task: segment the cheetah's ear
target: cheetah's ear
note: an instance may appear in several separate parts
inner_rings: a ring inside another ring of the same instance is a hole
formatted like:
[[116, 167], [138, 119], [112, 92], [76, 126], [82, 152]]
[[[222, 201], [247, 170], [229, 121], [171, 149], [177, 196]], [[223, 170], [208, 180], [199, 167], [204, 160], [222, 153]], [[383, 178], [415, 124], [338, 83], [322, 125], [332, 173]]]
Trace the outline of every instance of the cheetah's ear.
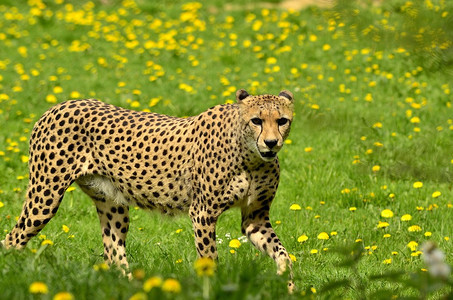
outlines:
[[236, 98], [239, 104], [240, 101], [241, 103], [241, 101], [249, 96], [248, 92], [244, 89], [239, 89], [236, 93]]
[[278, 96], [283, 97], [291, 101], [292, 103], [293, 99], [293, 95], [290, 91], [286, 90], [282, 90], [279, 94]]

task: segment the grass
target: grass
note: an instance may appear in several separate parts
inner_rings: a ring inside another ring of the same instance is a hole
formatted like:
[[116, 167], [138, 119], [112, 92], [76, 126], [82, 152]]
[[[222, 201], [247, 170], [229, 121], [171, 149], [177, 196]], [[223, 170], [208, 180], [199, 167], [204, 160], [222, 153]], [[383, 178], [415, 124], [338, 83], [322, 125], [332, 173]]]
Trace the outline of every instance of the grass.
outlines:
[[[451, 93], [452, 81], [451, 5], [443, 1], [425, 1], [421, 4], [403, 1], [389, 1], [381, 6], [349, 4], [353, 1], [341, 1], [336, 9], [308, 8], [299, 12], [265, 8], [223, 10], [221, 1], [199, 4], [180, 1], [153, 2], [139, 1], [90, 2], [57, 0], [53, 1], [5, 2], [0, 7], [0, 44], [2, 49], [0, 60], [0, 227], [3, 236], [13, 227], [21, 209], [27, 184], [27, 141], [32, 126], [46, 109], [69, 98], [95, 97], [109, 103], [137, 110], [146, 110], [178, 116], [194, 115], [214, 105], [233, 101], [236, 89], [245, 88], [251, 93], [277, 93], [284, 88], [294, 92], [296, 99], [296, 114], [288, 143], [279, 155], [282, 167], [280, 187], [271, 210], [271, 219], [277, 233], [290, 253], [295, 256], [294, 268], [297, 291], [293, 298], [304, 296], [358, 298], [362, 297], [421, 296], [417, 289], [391, 280], [373, 280], [371, 276], [403, 271], [403, 279], [415, 274], [421, 278], [427, 274], [419, 247], [427, 240], [433, 241], [445, 252], [447, 263], [453, 262], [453, 205], [452, 198], [453, 154]], [[143, 296], [143, 282], [154, 276], [177, 279], [182, 291], [174, 294], [155, 287], [147, 294], [150, 299], [158, 297], [183, 299], [202, 298], [203, 280], [197, 277], [193, 266], [196, 256], [189, 218], [183, 216], [172, 219], [132, 208], [128, 244], [129, 262], [137, 277], [130, 282], [116, 270], [102, 271], [102, 242], [94, 204], [77, 188], [66, 195], [58, 214], [24, 251], [0, 251], [1, 299], [61, 299], [67, 291], [77, 299], [126, 299]], [[274, 263], [246, 242], [230, 254], [229, 240], [241, 238], [239, 211], [231, 210], [221, 216], [217, 228], [219, 259], [216, 275], [210, 279], [211, 298], [226, 299], [291, 297], [286, 293], [285, 279], [276, 275]], [[354, 245], [364, 249], [358, 260], [344, 268], [338, 265], [353, 253], [338, 250]], [[29, 288], [35, 282], [43, 282], [49, 290], [43, 294], [31, 294]], [[350, 280], [331, 290], [325, 288], [346, 278]], [[388, 219], [380, 215], [386, 208], [394, 213]], [[328, 233], [329, 240], [317, 239], [321, 232]], [[412, 217], [408, 222], [400, 218], [407, 213]], [[413, 240], [419, 245], [412, 249], [407, 246]], [[414, 182], [423, 182], [422, 188], [414, 188]], [[303, 242], [297, 241], [303, 234], [309, 238]], [[297, 203], [302, 210], [290, 210]], [[434, 296], [448, 292], [446, 287]], [[433, 22], [413, 21], [425, 18]], [[41, 245], [46, 239], [51, 245]]]

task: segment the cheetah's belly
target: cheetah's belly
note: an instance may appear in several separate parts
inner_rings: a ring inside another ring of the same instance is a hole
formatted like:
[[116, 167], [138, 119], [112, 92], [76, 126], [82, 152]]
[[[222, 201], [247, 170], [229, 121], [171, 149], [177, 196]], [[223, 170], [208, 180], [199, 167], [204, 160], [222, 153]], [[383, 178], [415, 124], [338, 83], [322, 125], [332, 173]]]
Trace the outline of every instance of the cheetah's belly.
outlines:
[[119, 177], [110, 175], [84, 175], [76, 181], [83, 191], [95, 199], [103, 198], [121, 205], [132, 206], [137, 206], [143, 209], [150, 210], [158, 210], [163, 213], [173, 215], [182, 212], [187, 212], [192, 201], [192, 187], [190, 177], [190, 172], [187, 168], [171, 173], [163, 174], [159, 172], [153, 172], [151, 175], [142, 177], [126, 176]]

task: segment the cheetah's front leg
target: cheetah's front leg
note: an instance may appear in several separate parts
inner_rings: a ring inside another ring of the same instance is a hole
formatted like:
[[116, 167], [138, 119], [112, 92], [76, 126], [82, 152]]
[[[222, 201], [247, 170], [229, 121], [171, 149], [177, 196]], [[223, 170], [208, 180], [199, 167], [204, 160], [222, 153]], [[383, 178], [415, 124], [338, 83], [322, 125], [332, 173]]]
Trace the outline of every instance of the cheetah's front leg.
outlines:
[[193, 226], [195, 241], [197, 252], [199, 257], [208, 257], [216, 260], [218, 256], [217, 254], [215, 226], [216, 226], [217, 217], [207, 213], [206, 208], [202, 208], [196, 209], [192, 207], [190, 211], [190, 214]]
[[277, 236], [272, 227], [269, 220], [269, 206], [263, 206], [263, 207], [252, 209], [245, 207], [242, 210], [242, 233], [246, 235], [250, 241], [256, 248], [265, 253], [272, 258], [273, 258], [277, 265], [277, 274], [281, 275], [287, 271], [289, 267], [290, 280], [288, 283], [288, 289], [289, 293], [292, 293], [294, 289], [293, 275], [292, 270], [292, 263], [289, 255]]

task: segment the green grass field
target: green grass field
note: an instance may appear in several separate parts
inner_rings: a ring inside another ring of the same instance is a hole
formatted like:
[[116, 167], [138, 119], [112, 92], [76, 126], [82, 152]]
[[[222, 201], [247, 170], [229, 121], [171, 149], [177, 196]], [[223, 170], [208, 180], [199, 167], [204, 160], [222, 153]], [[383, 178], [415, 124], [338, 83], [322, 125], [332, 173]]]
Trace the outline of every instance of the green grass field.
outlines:
[[[297, 292], [292, 296], [287, 295], [285, 277], [277, 277], [274, 261], [260, 253], [241, 237], [239, 210], [231, 210], [222, 215], [217, 225], [219, 259], [215, 275], [208, 279], [198, 277], [194, 269], [196, 254], [189, 217], [170, 218], [132, 208], [127, 251], [135, 277], [131, 282], [116, 269], [104, 270], [100, 226], [93, 202], [76, 186], [67, 193], [57, 215], [23, 252], [0, 249], [0, 299], [201, 299], [207, 282], [211, 299], [273, 299], [311, 297], [338, 299], [409, 297], [441, 296], [450, 292], [451, 282], [433, 282], [423, 261], [422, 244], [431, 240], [444, 252], [448, 263], [453, 263], [453, 110], [452, 106], [453, 72], [453, 5], [447, 1], [386, 1], [379, 7], [366, 2], [341, 1], [335, 9], [307, 8], [301, 11], [279, 9], [276, 0], [271, 8], [254, 1], [234, 1], [236, 5], [224, 5], [222, 1], [201, 2], [125, 0], [121, 1], [30, 0], [0, 3], [0, 240], [13, 226], [21, 210], [27, 184], [28, 138], [33, 125], [48, 108], [67, 99], [94, 98], [123, 107], [180, 116], [195, 115], [214, 105], [233, 102], [236, 89], [245, 88], [252, 94], [277, 93], [284, 88], [292, 91], [296, 99], [296, 111], [291, 134], [279, 156], [282, 168], [280, 187], [271, 210], [272, 224], [287, 250], [292, 254]], [[164, 284], [149, 290], [150, 281], [158, 282], [160, 277]], [[228, 245], [234, 238], [242, 242], [235, 250]]]

